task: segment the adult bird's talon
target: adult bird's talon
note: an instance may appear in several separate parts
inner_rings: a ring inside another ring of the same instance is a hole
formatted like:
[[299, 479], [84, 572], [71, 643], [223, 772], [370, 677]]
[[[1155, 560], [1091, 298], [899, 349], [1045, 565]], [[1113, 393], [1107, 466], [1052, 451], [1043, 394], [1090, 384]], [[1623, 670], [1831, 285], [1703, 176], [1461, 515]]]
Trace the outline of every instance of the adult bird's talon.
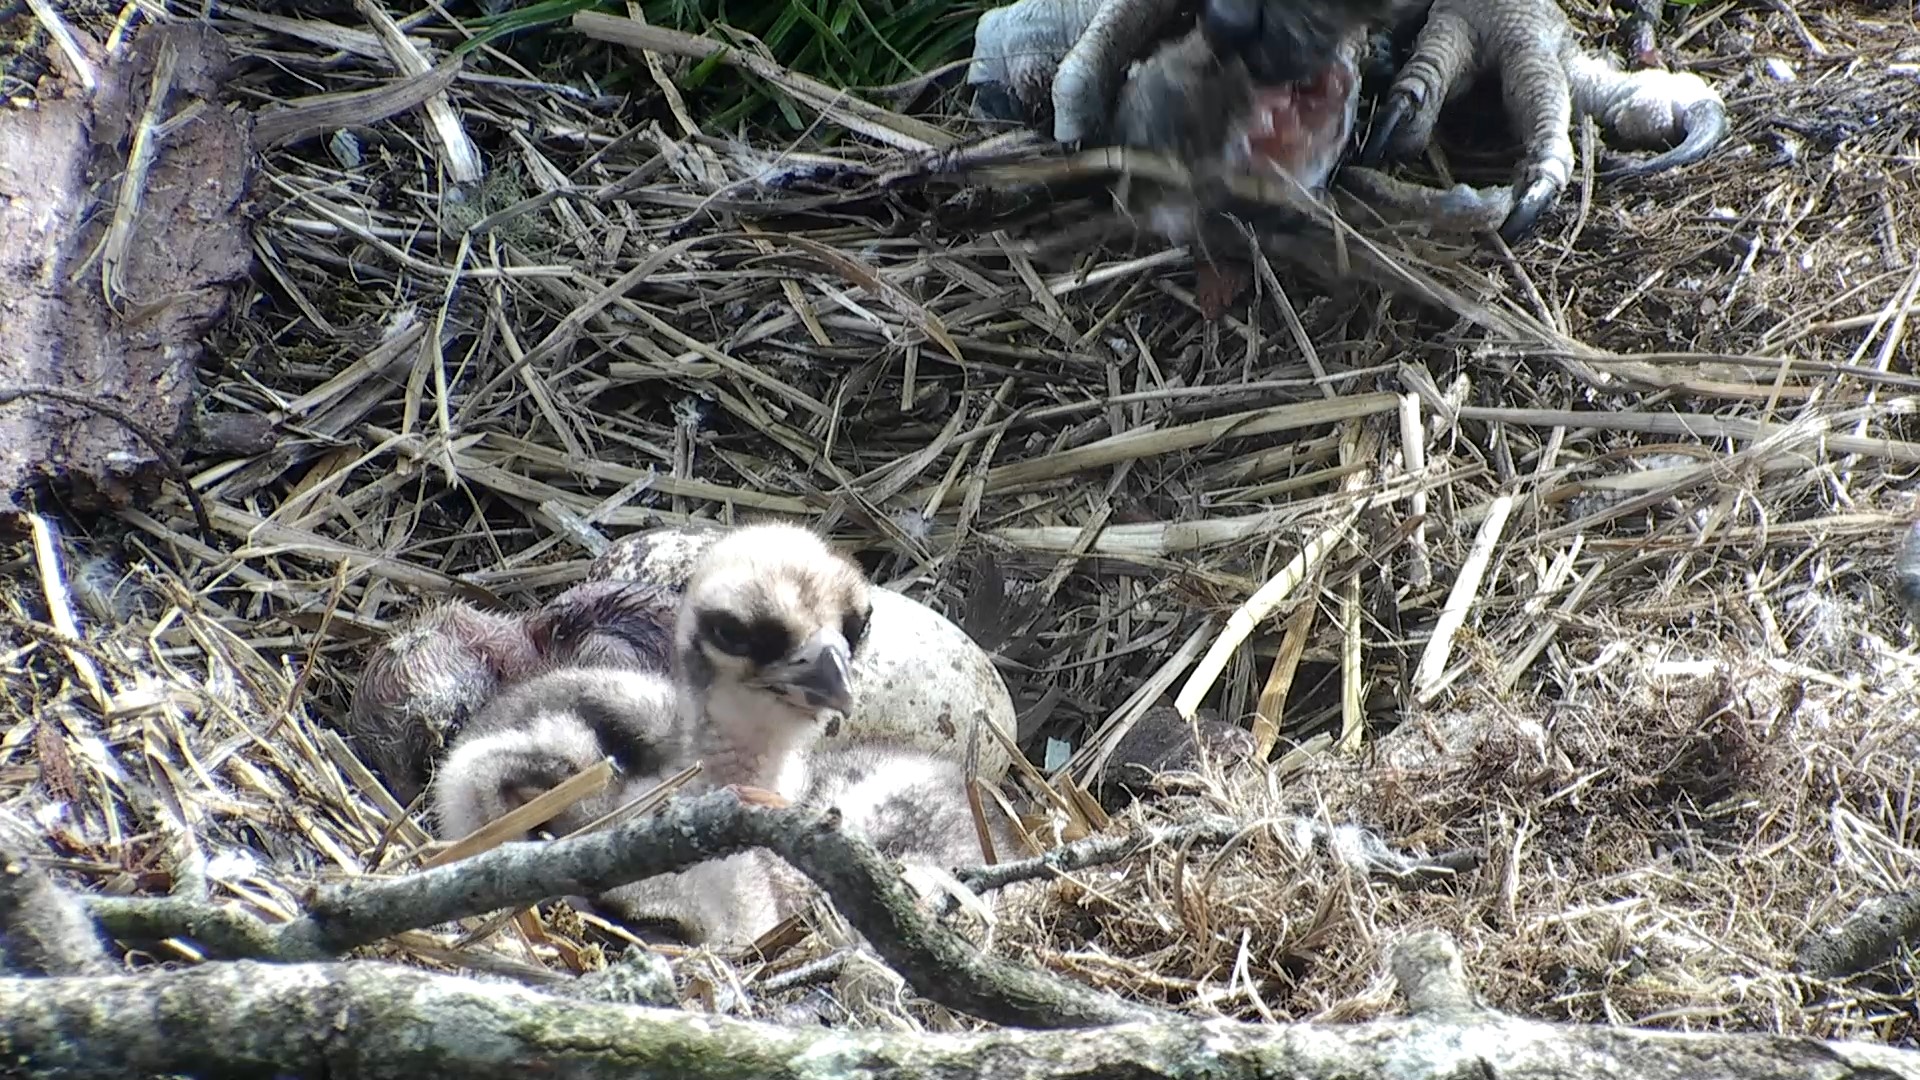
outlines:
[[1404, 90], [1394, 90], [1376, 113], [1371, 130], [1356, 159], [1359, 164], [1368, 167], [1377, 167], [1384, 162], [1394, 138], [1417, 106], [1412, 94]]
[[1629, 73], [1581, 43], [1559, 0], [1165, 0], [1017, 0], [981, 16], [970, 78], [981, 115], [1047, 129], [1068, 146], [1119, 142], [1167, 153], [1191, 167], [1274, 168], [1315, 188], [1324, 186], [1348, 143], [1360, 90], [1355, 55], [1364, 51], [1368, 32], [1418, 14], [1421, 20], [1409, 56], [1376, 108], [1371, 128], [1350, 159], [1367, 168], [1421, 150], [1442, 110], [1480, 77], [1499, 77], [1510, 124], [1524, 147], [1519, 182], [1494, 202], [1442, 192], [1400, 200], [1434, 209], [1443, 230], [1469, 219], [1476, 233], [1500, 220], [1499, 233], [1511, 241], [1524, 237], [1566, 188], [1574, 163], [1570, 126], [1592, 116], [1616, 145], [1660, 151], [1644, 157], [1605, 157], [1601, 177], [1642, 176], [1701, 161], [1728, 136], [1725, 102], [1707, 81], [1691, 73], [1653, 69]]
[[1516, 243], [1531, 233], [1543, 213], [1556, 201], [1561, 187], [1545, 177], [1534, 180], [1516, 200], [1513, 208], [1499, 229], [1500, 236], [1510, 244]]
[[1026, 123], [1031, 119], [1026, 109], [1008, 86], [997, 82], [985, 82], [974, 85], [974, 109], [982, 119], [1007, 122]]

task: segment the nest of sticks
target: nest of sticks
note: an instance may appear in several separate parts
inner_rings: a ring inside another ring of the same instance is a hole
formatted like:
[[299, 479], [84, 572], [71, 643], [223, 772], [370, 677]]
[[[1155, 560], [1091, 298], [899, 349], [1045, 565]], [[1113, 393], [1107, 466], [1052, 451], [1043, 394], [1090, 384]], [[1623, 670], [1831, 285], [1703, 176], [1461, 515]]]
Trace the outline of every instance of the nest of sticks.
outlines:
[[[1368, 236], [1427, 296], [1253, 260], [1249, 288], [1223, 305], [1191, 253], [1140, 236], [1105, 194], [981, 186], [939, 164], [980, 134], [956, 97], [847, 95], [785, 69], [746, 42], [725, 61], [806, 126], [804, 135], [702, 125], [705, 91], [681, 88], [701, 41], [652, 28], [647, 54], [575, 35], [537, 71], [499, 42], [476, 49], [431, 108], [265, 150], [256, 243], [264, 271], [214, 344], [210, 408], [274, 418], [290, 436], [270, 450], [187, 462], [217, 535], [198, 536], [183, 509], [47, 510], [7, 554], [0, 802], [40, 822], [62, 879], [121, 896], [167, 892], [188, 858], [219, 900], [289, 919], [312, 881], [407, 873], [434, 849], [333, 731], [369, 645], [430, 598], [455, 594], [526, 609], [575, 579], [607, 538], [662, 523], [788, 517], [821, 526], [887, 583], [949, 614], [1002, 660], [1030, 758], [1056, 793], [1094, 786], [1102, 752], [1148, 708], [1174, 697], [1249, 728], [1257, 761], [1214, 761], [1167, 796], [1105, 816], [1065, 796], [1080, 832], [1176, 825], [1204, 813], [1248, 822], [1246, 837], [1218, 848], [1176, 844], [990, 895], [967, 918], [980, 941], [1101, 987], [1203, 1016], [1361, 1018], [1387, 1006], [1382, 944], [1412, 929], [1449, 929], [1492, 1004], [1527, 1016], [1916, 1042], [1912, 953], [1823, 981], [1798, 959], [1807, 942], [1872, 898], [1914, 888], [1920, 833], [1908, 802], [1920, 756], [1920, 667], [1890, 573], [1920, 446], [1912, 409], [1920, 287], [1919, 34], [1900, 13], [1836, 2], [1690, 9], [1667, 53], [1721, 86], [1736, 127], [1725, 149], [1684, 173], [1606, 185], [1583, 175], [1538, 239], [1517, 251]], [[432, 9], [385, 11], [409, 36], [386, 34], [363, 6], [295, 17], [223, 5], [213, 19], [240, 61], [232, 92], [255, 107], [389, 80], [402, 39], [431, 65], [465, 38]], [[854, 1023], [962, 1024], [879, 973], [852, 994], [846, 937], [824, 917], [761, 955], [666, 951], [689, 1006], [773, 1018], [804, 1005]], [[617, 934], [559, 908], [471, 933], [414, 934], [379, 949], [414, 963], [534, 979], [597, 967]], [[1297, 813], [1368, 826], [1403, 850], [1479, 852], [1479, 866], [1436, 889], [1371, 881], [1257, 823]], [[1453, 142], [1437, 175], [1497, 179], [1511, 157]], [[132, 963], [193, 960], [176, 940]]]

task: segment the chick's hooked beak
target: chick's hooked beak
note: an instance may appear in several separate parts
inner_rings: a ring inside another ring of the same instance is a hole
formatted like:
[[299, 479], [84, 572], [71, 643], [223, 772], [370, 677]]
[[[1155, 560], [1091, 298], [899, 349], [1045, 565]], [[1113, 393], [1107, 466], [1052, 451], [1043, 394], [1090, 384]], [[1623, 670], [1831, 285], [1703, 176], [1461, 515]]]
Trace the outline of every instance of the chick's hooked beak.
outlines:
[[780, 695], [796, 706], [812, 709], [831, 709], [846, 713], [852, 704], [851, 678], [851, 648], [839, 629], [823, 627], [776, 664], [766, 668], [758, 681], [763, 687]]

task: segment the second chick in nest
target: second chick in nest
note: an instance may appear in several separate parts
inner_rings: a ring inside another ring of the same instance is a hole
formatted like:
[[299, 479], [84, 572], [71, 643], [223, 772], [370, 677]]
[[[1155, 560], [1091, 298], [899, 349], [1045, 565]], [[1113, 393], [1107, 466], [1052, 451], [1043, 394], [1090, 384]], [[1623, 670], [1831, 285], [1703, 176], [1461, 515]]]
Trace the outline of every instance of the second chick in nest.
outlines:
[[[808, 759], [809, 786], [804, 800], [807, 804], [838, 809], [846, 830], [867, 840], [883, 855], [909, 863], [930, 864], [945, 869], [979, 865], [986, 859], [967, 797], [968, 774], [959, 763], [915, 748], [874, 744], [855, 744], [822, 749]], [[1025, 854], [1001, 813], [990, 803], [983, 805], [995, 859], [1019, 858]]]
[[353, 743], [403, 805], [414, 801], [426, 784], [431, 764], [495, 695], [546, 671], [569, 666], [613, 667], [665, 673], [670, 655], [670, 631], [678, 598], [668, 589], [639, 582], [596, 581], [576, 585], [529, 615], [489, 612], [458, 601], [435, 605], [405, 624], [369, 656], [354, 693], [346, 730]]
[[[678, 736], [676, 687], [663, 675], [620, 668], [583, 667], [552, 670], [498, 694], [466, 725], [437, 771], [431, 791], [438, 835], [454, 841], [527, 803], [548, 789], [609, 757], [618, 775], [606, 789], [571, 806], [545, 823], [545, 831], [561, 836], [575, 832], [657, 786], [680, 767], [683, 757]], [[750, 943], [780, 920], [769, 855], [750, 852], [622, 886], [594, 898], [591, 903], [643, 934], [651, 930], [680, 941], [740, 947]]]
[[553, 834], [568, 834], [611, 811], [670, 774], [675, 757], [675, 693], [671, 682], [656, 675], [614, 668], [584, 667], [550, 671], [498, 694], [469, 721], [436, 771], [431, 804], [439, 833], [449, 839], [467, 835], [605, 758], [613, 760], [617, 780], [598, 794], [574, 804], [549, 822]]

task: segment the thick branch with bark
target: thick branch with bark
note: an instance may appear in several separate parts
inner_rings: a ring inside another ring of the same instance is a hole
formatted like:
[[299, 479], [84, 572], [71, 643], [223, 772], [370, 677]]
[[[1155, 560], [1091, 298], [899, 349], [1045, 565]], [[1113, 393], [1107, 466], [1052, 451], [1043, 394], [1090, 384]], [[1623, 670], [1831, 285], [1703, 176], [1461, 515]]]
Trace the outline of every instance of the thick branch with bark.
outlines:
[[1077, 1032], [1002, 1031], [958, 1036], [788, 1028], [661, 1010], [559, 999], [520, 987], [431, 974], [374, 963], [269, 965], [241, 962], [127, 976], [0, 980], [0, 1056], [14, 1075], [112, 1079], [140, 1075], [351, 1077], [376, 1080], [455, 1075], [475, 1080], [663, 1075], [804, 1080], [994, 1077], [1003, 1080], [1104, 1076], [1222, 1080], [1282, 1076], [1302, 1080], [1366, 1077], [1485, 1077], [1584, 1080], [1655, 1077], [1677, 1080], [1920, 1080], [1920, 1053], [1780, 1036], [1708, 1035], [1557, 1025], [1513, 1018], [1479, 1008], [1460, 973], [1458, 953], [1444, 937], [1429, 933], [1407, 940], [1392, 964], [1414, 1015], [1362, 1024], [1257, 1025], [1178, 1018]]
[[197, 368], [206, 337], [252, 270], [249, 181], [254, 152], [246, 112], [224, 107], [232, 53], [216, 29], [194, 19], [134, 25], [128, 47], [85, 47], [86, 88], [49, 79], [35, 89], [33, 107], [0, 109], [0, 113], [0, 279], [9, 283], [0, 310], [0, 508], [12, 510], [20, 490], [49, 481], [82, 497], [121, 505], [137, 497], [145, 468], [158, 461], [181, 487], [203, 532], [212, 530], [206, 509], [181, 469], [180, 450], [199, 394]]
[[103, 974], [112, 969], [93, 922], [77, 899], [54, 884], [44, 871], [32, 865], [11, 838], [0, 836], [0, 971], [52, 975]]
[[271, 927], [242, 912], [177, 898], [143, 899], [90, 898], [89, 908], [111, 935], [132, 940], [188, 936], [222, 955], [296, 962], [327, 959], [398, 933], [565, 895], [589, 895], [755, 847], [765, 847], [810, 878], [916, 992], [930, 1001], [994, 1022], [1027, 1027], [1079, 1027], [1158, 1018], [1164, 1014], [1040, 971], [984, 955], [963, 937], [923, 913], [891, 864], [868, 844], [841, 831], [834, 813], [744, 806], [732, 792], [675, 800], [659, 813], [591, 833], [543, 843], [510, 843], [473, 858], [397, 879], [358, 881], [321, 888], [303, 918]]
[[1877, 967], [1920, 942], [1920, 888], [1872, 899], [1839, 925], [1810, 935], [1797, 950], [1795, 970], [1826, 979], [1842, 979]]

